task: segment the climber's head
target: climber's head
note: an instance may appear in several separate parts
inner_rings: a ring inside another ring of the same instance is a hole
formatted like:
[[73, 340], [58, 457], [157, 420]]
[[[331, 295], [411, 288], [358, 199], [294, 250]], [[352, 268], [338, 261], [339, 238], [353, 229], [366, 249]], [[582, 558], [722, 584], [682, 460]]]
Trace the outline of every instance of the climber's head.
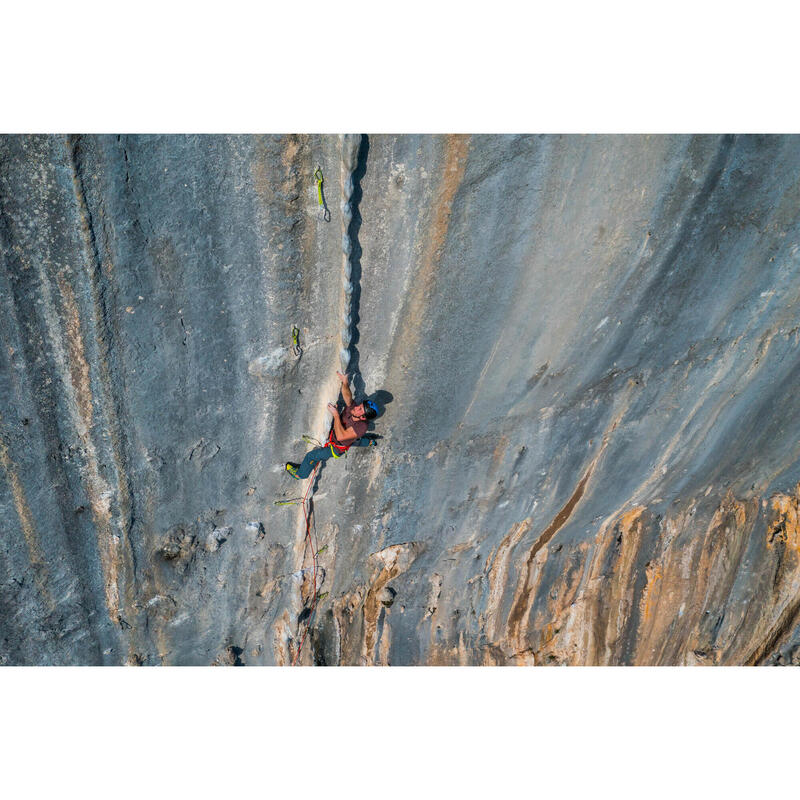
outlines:
[[367, 400], [362, 404], [364, 411], [364, 415], [367, 420], [371, 420], [376, 418], [378, 414], [378, 407], [373, 401]]
[[371, 420], [376, 418], [378, 413], [377, 405], [372, 401], [368, 400], [352, 408], [353, 419], [358, 420]]

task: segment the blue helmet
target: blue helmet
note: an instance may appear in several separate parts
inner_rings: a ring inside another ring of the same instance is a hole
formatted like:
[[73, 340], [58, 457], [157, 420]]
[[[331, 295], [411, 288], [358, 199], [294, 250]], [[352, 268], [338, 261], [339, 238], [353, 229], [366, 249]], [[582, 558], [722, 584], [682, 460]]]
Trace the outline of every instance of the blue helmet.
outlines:
[[378, 406], [374, 402], [370, 400], [366, 400], [363, 402], [364, 410], [364, 416], [368, 419], [372, 419], [376, 418], [379, 412]]

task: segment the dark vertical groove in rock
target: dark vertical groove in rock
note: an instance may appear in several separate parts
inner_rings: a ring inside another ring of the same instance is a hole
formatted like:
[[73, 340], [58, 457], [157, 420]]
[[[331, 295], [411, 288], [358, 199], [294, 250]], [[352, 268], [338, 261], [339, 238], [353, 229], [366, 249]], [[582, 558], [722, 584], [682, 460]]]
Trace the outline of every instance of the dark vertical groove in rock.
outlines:
[[362, 180], [366, 174], [369, 151], [369, 137], [364, 133], [361, 138], [356, 169], [353, 174], [354, 188], [351, 203], [353, 215], [348, 232], [352, 245], [351, 261], [352, 267], [351, 281], [353, 288], [350, 309], [351, 322], [350, 359], [349, 368], [353, 376], [354, 397], [365, 392], [365, 383], [360, 371], [360, 354], [357, 346], [360, 338], [359, 324], [360, 320], [361, 280], [362, 272], [361, 258], [363, 253], [359, 238], [359, 233], [362, 223], [360, 206], [363, 195]]
[[[361, 221], [358, 206], [362, 196], [360, 182], [366, 170], [366, 160], [369, 147], [365, 135], [342, 134], [340, 172], [342, 183], [342, 198], [340, 206], [343, 222], [342, 250], [343, 254], [343, 315], [341, 325], [339, 359], [341, 371], [351, 376], [353, 388], [357, 391], [356, 376], [360, 380], [357, 349], [354, 344], [358, 337], [358, 313], [360, 297], [361, 249], [357, 236]], [[325, 652], [324, 624], [318, 624], [317, 619], [307, 619], [312, 664], [318, 659], [317, 650]], [[316, 525], [314, 495], [319, 489], [326, 464], [322, 461], [314, 472], [313, 483], [307, 500], [308, 518]], [[301, 588], [301, 610], [297, 618], [297, 636], [299, 641], [303, 636], [301, 623], [312, 609], [316, 618], [319, 614], [315, 595], [303, 601]], [[306, 528], [305, 511], [301, 510], [298, 529], [305, 533]], [[332, 418], [328, 412], [325, 425], [332, 425]], [[311, 547], [312, 557], [316, 563], [317, 555]], [[354, 140], [357, 135], [358, 139], [358, 149]], [[305, 542], [302, 556], [305, 560]], [[338, 401], [343, 397], [339, 390]]]

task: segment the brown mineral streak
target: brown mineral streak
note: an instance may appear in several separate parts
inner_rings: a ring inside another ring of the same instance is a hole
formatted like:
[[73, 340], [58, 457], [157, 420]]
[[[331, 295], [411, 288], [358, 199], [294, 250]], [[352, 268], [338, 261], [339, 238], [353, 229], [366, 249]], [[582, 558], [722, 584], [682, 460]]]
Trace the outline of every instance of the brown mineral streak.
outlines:
[[65, 279], [63, 273], [58, 273], [58, 282], [66, 314], [66, 336], [69, 355], [69, 370], [79, 416], [76, 420], [78, 433], [86, 450], [87, 479], [86, 487], [98, 536], [99, 555], [104, 575], [106, 602], [111, 620], [117, 624], [119, 620], [119, 590], [118, 586], [119, 556], [110, 524], [111, 514], [108, 498], [103, 496], [109, 490], [99, 471], [96, 450], [91, 438], [93, 414], [89, 367], [81, 334], [79, 313], [72, 289]]
[[654, 599], [657, 595], [659, 584], [663, 577], [661, 566], [657, 564], [649, 563], [646, 566], [646, 584], [642, 599], [642, 618], [645, 623], [650, 619]]
[[[777, 543], [784, 543], [795, 552], [800, 553], [800, 525], [798, 521], [798, 499], [785, 494], [779, 494], [771, 497], [771, 507], [776, 520], [769, 526], [766, 543], [768, 549], [772, 549]], [[795, 493], [800, 497], [800, 483]]]
[[523, 571], [524, 578], [512, 606], [507, 623], [508, 639], [515, 652], [526, 651], [524, 640], [527, 627], [527, 622], [535, 597], [532, 579], [534, 560], [539, 552], [565, 524], [583, 496], [588, 482], [609, 443], [611, 436], [626, 413], [634, 389], [629, 385], [622, 402], [622, 406], [609, 425], [603, 435], [600, 449], [589, 465], [571, 496], [546, 529], [535, 541], [528, 555]]
[[454, 199], [464, 176], [471, 137], [462, 135], [450, 135], [445, 138], [444, 151], [444, 165], [440, 182], [432, 201], [433, 215], [430, 232], [424, 248], [420, 266], [410, 291], [411, 297], [403, 317], [406, 331], [404, 345], [404, 352], [415, 352], [418, 346], [424, 313], [431, 298], [441, 257], [447, 238]]
[[[604, 634], [605, 652], [602, 659], [604, 663], [619, 661], [619, 657], [614, 658], [612, 649], [619, 641], [623, 629], [634, 607], [635, 574], [634, 567], [641, 543], [643, 529], [641, 517], [645, 507], [635, 507], [622, 515], [617, 526], [621, 540], [621, 548], [610, 579], [610, 601]], [[609, 547], [616, 537], [607, 537]]]
[[[357, 656], [362, 665], [376, 664], [376, 644], [378, 644], [378, 663], [388, 663], [388, 651], [391, 643], [383, 638], [391, 636], [388, 615], [385, 619], [381, 642], [376, 642], [377, 627], [382, 607], [379, 596], [381, 590], [390, 580], [407, 571], [424, 548], [423, 542], [413, 541], [389, 546], [369, 557], [374, 567], [367, 585], [359, 585], [334, 603], [334, 617], [341, 630], [340, 654], [347, 652]], [[360, 606], [362, 614], [355, 614]], [[344, 616], [345, 612], [348, 618], [345, 624]], [[344, 633], [350, 631], [350, 638]], [[354, 638], [360, 639], [360, 648], [358, 642]], [[354, 652], [352, 645], [357, 648]]]
[[[104, 391], [101, 395], [103, 409], [108, 422], [111, 441], [111, 447], [117, 481], [116, 485], [120, 514], [116, 524], [120, 532], [122, 571], [127, 578], [124, 582], [125, 605], [129, 608], [135, 604], [134, 570], [129, 527], [131, 495], [121, 450], [120, 423], [113, 405], [109, 400], [112, 395], [111, 372], [108, 361], [108, 337], [103, 335], [104, 317], [100, 300], [100, 288], [94, 275], [94, 267], [99, 267], [108, 279], [114, 270], [109, 258], [102, 264], [100, 255], [93, 245], [87, 200], [78, 172], [73, 141], [68, 136], [67, 147], [72, 175], [74, 193], [76, 198], [88, 268], [87, 273], [93, 301], [98, 343], [98, 365]], [[131, 636], [129, 642], [129, 659], [133, 656], [136, 648], [136, 636]], [[76, 305], [71, 290], [69, 290], [75, 317], [78, 318]], [[90, 385], [87, 365], [84, 381], [86, 386]], [[92, 413], [91, 393], [89, 393], [88, 413]], [[82, 344], [78, 327], [77, 342]], [[118, 575], [114, 580], [119, 583]]]
[[[264, 205], [267, 205], [274, 195], [269, 170], [269, 156], [268, 152], [264, 147], [256, 146], [251, 169], [254, 190]], [[256, 142], [257, 142], [265, 137], [257, 137]]]
[[378, 643], [378, 664], [388, 666], [389, 664], [389, 653], [391, 645], [391, 628], [386, 619], [385, 622], [381, 637]]
[[686, 514], [681, 514], [676, 518], [663, 520], [660, 529], [660, 553], [645, 566], [646, 583], [639, 603], [640, 617], [637, 636], [635, 664], [661, 664], [664, 650], [670, 643], [670, 634], [680, 622], [678, 598], [691, 597], [696, 582], [693, 574], [687, 574], [684, 564], [685, 559], [692, 559], [693, 547], [674, 549], [673, 544], [676, 534], [685, 528], [692, 518]]
[[[559, 578], [554, 590], [547, 594], [547, 611], [551, 621], [545, 625], [540, 638], [539, 653], [555, 639], [556, 635], [571, 622], [573, 607], [579, 597], [579, 592], [585, 567], [585, 559], [568, 565]], [[589, 544], [584, 542], [578, 545], [578, 551], [585, 554], [589, 549]]]
[[[773, 653], [797, 625], [800, 606], [796, 588], [800, 563], [797, 552], [779, 537], [793, 523], [800, 499], [781, 494], [771, 498], [775, 517], [767, 528], [767, 538], [785, 546], [768, 548], [776, 568], [774, 608], [781, 609], [775, 619], [763, 619], [761, 610], [746, 624], [747, 611], [729, 607], [731, 593], [758, 516], [760, 498], [738, 501], [730, 491], [720, 502], [700, 537], [678, 537], [697, 525], [694, 507], [660, 523], [658, 551], [645, 567], [646, 583], [637, 599], [636, 590], [639, 572], [635, 569], [644, 540], [646, 507], [638, 506], [605, 522], [596, 536], [596, 548], [587, 567], [588, 578], [580, 595], [559, 584], [553, 604], [548, 603], [551, 621], [541, 621], [537, 661], [592, 664], [613, 663], [654, 664], [724, 663], [757, 664]], [[640, 614], [635, 635], [629, 626], [636, 607]], [[718, 621], [726, 617], [729, 623], [720, 630]]]
[[[511, 553], [516, 545], [531, 528], [531, 518], [529, 517], [524, 520], [513, 525], [510, 531], [500, 544], [494, 554], [487, 559], [489, 596], [485, 614], [488, 635], [491, 640], [497, 639], [501, 622], [499, 614]], [[488, 566], [490, 560], [492, 567]]]
[[74, 294], [71, 287], [65, 279], [63, 273], [59, 273], [57, 277], [58, 283], [66, 313], [66, 338], [69, 356], [69, 368], [71, 380], [74, 389], [83, 426], [79, 433], [83, 438], [90, 432], [93, 422], [93, 402], [91, 390], [89, 365], [86, 359], [81, 333], [79, 313]]
[[533, 562], [540, 549], [547, 544], [562, 526], [566, 523], [583, 494], [594, 464], [592, 464], [579, 483], [572, 495], [550, 524], [534, 543], [528, 555], [525, 566], [525, 578], [522, 590], [513, 604], [509, 615], [508, 624], [509, 639], [514, 642], [518, 642], [519, 638], [521, 620], [529, 604], [532, 589], [531, 584]]
[[470, 665], [471, 652], [466, 643], [464, 631], [463, 630], [458, 633], [458, 645], [438, 644], [432, 640], [429, 646], [427, 661], [428, 666], [466, 666]]
[[[800, 615], [800, 594], [796, 590], [796, 574], [800, 561], [800, 527], [797, 522], [800, 517], [800, 482], [795, 488], [794, 495], [778, 494], [769, 499], [773, 518], [767, 529], [766, 536], [766, 548], [776, 555], [776, 580], [787, 557], [791, 558], [789, 588], [791, 595], [759, 644], [751, 649], [744, 661], [745, 665], [756, 665], [761, 663], [780, 643], [783, 638], [793, 630], [797, 623]], [[781, 543], [785, 549], [780, 548]]]
[[[381, 606], [379, 595], [382, 588], [387, 585], [389, 581], [406, 570], [416, 557], [414, 543], [408, 543], [391, 546], [376, 554], [383, 564], [377, 575], [373, 579], [367, 593], [364, 604], [364, 641], [363, 656], [367, 659], [367, 663], [373, 662], [374, 656], [375, 639]], [[410, 560], [406, 563], [402, 556], [410, 552]]]
[[445, 142], [445, 161], [442, 179], [434, 201], [434, 216], [431, 237], [423, 261], [424, 277], [428, 282], [432, 277], [431, 271], [440, 259], [446, 240], [454, 198], [464, 176], [469, 148], [470, 137], [461, 135], [449, 135]]
[[[642, 528], [640, 519], [645, 509], [640, 506], [605, 521], [595, 538], [596, 546], [589, 562], [575, 573], [587, 572], [586, 588], [579, 593], [580, 578], [577, 574], [571, 582], [565, 581], [563, 595], [558, 597], [551, 611], [554, 621], [544, 626], [537, 661], [553, 660], [561, 663], [586, 664], [615, 663], [615, 646], [633, 607], [634, 565], [641, 541]], [[619, 542], [619, 549], [609, 572], [605, 571], [609, 553]]]
[[282, 154], [282, 162], [287, 171], [287, 182], [289, 181], [290, 173], [300, 148], [300, 137], [296, 136], [290, 136], [287, 140], [286, 145]]
[[[302, 196], [303, 175], [312, 173], [316, 165], [311, 165], [311, 148], [309, 144], [310, 136], [304, 135], [299, 138], [293, 163], [298, 167], [296, 183], [298, 193]], [[302, 241], [301, 252], [305, 254], [312, 254], [318, 251], [318, 225], [308, 224], [304, 217], [300, 235]], [[312, 270], [308, 269], [302, 271], [302, 303], [310, 303], [309, 295], [314, 284], [315, 277]], [[285, 158], [288, 154], [288, 146]]]
[[498, 468], [504, 456], [509, 443], [508, 436], [502, 435], [499, 439], [494, 449], [492, 456], [492, 465], [491, 470], [493, 471]]
[[23, 486], [19, 478], [16, 466], [9, 455], [4, 437], [0, 436], [0, 464], [3, 468], [12, 496], [15, 508], [26, 543], [28, 550], [30, 562], [34, 569], [34, 578], [41, 596], [50, 608], [54, 607], [53, 600], [47, 587], [48, 574], [34, 519], [26, 498]]

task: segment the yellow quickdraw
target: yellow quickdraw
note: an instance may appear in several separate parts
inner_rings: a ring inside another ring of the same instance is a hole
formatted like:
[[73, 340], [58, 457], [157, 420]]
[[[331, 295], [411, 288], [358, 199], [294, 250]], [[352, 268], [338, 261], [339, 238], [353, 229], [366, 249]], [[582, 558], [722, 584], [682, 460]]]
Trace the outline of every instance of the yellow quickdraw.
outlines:
[[327, 222], [330, 222], [330, 212], [327, 207], [324, 199], [323, 188], [324, 177], [320, 166], [317, 166], [314, 176], [317, 183], [318, 204], [319, 206], [318, 218]]
[[294, 324], [292, 327], [292, 349], [295, 356], [299, 358], [302, 354], [302, 349], [300, 345], [299, 338], [300, 331]]
[[317, 166], [314, 176], [317, 183], [318, 199], [318, 203], [320, 206], [324, 206], [322, 190], [322, 186], [324, 179], [322, 171], [320, 166]]

